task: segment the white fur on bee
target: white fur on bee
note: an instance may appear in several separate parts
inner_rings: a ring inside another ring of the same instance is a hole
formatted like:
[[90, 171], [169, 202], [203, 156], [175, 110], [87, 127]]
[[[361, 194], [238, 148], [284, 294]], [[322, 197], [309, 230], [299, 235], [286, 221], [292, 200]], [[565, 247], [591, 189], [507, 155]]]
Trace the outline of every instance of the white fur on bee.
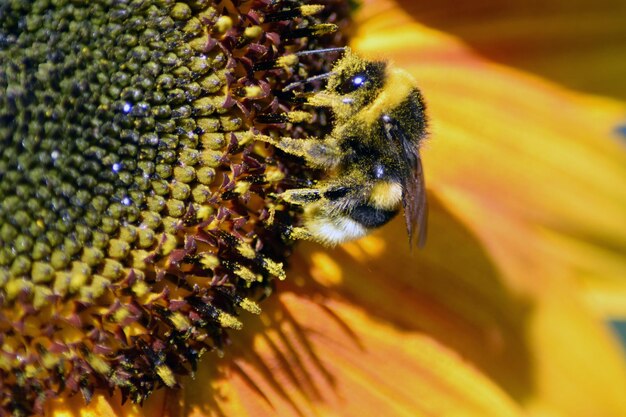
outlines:
[[311, 218], [306, 224], [308, 231], [319, 241], [327, 245], [333, 246], [344, 242], [365, 236], [369, 230], [349, 217], [342, 216], [337, 218], [321, 217]]

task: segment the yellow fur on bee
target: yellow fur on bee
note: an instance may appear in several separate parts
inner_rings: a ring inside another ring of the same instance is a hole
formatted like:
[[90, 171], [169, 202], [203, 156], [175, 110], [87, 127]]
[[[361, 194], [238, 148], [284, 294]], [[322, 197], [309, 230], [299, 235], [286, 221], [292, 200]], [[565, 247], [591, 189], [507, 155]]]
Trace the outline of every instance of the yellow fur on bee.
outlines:
[[409, 95], [415, 88], [415, 81], [409, 73], [400, 69], [391, 69], [387, 75], [387, 79], [385, 83], [385, 87], [378, 96], [371, 104], [361, 111], [358, 117], [368, 125], [371, 125], [380, 119], [381, 115], [390, 110], [398, 107]]
[[380, 181], [375, 184], [370, 194], [370, 201], [374, 207], [381, 209], [391, 210], [396, 208], [402, 199], [402, 189], [401, 185], [395, 182]]

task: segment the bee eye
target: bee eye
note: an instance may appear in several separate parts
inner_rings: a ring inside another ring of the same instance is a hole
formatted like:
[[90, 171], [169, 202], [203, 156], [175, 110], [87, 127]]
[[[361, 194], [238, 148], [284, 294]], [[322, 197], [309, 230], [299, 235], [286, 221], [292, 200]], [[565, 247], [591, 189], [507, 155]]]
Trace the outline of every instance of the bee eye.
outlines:
[[359, 75], [352, 78], [351, 81], [355, 88], [357, 88], [361, 86], [361, 85], [365, 83], [365, 77]]
[[366, 84], [369, 78], [364, 73], [360, 73], [348, 78], [339, 86], [338, 91], [341, 94], [347, 94], [355, 91]]
[[381, 164], [376, 164], [373, 170], [374, 178], [379, 179], [381, 179], [385, 177], [386, 173], [385, 167]]

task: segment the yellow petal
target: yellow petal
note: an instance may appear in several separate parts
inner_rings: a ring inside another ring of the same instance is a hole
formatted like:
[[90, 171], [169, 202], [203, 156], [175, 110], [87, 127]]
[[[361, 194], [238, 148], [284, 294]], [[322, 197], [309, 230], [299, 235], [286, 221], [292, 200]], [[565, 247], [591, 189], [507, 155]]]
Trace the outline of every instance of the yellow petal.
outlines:
[[128, 404], [125, 406], [120, 406], [121, 398], [117, 395], [111, 397], [97, 393], [88, 404], [84, 400], [81, 396], [75, 396], [70, 398], [66, 397], [52, 400], [47, 405], [47, 414], [57, 417], [114, 417], [123, 415], [129, 417], [133, 417], [138, 415], [138, 413], [143, 413], [148, 410], [140, 410], [139, 406]]

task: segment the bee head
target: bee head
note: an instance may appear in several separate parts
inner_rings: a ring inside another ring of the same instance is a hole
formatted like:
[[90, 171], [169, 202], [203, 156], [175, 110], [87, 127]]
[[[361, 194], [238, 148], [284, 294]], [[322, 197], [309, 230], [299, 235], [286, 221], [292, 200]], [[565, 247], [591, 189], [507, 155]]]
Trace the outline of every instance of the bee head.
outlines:
[[329, 104], [338, 119], [346, 119], [351, 117], [373, 101], [384, 86], [387, 66], [384, 62], [364, 60], [347, 48], [343, 57], [334, 65], [325, 90], [323, 94], [329, 98]]

